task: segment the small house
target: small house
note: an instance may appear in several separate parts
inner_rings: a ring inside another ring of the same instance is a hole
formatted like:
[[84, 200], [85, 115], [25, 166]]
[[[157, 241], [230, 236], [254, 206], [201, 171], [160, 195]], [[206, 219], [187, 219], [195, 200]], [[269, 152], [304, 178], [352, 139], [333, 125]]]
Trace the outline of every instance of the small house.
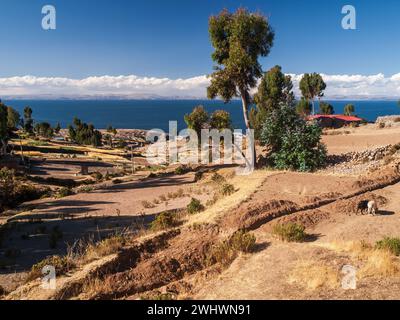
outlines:
[[364, 120], [360, 118], [355, 116], [337, 115], [323, 115], [317, 114], [319, 115], [314, 115], [306, 117], [308, 118], [306, 119], [310, 121], [314, 120], [323, 128], [340, 128], [349, 125], [359, 124]]

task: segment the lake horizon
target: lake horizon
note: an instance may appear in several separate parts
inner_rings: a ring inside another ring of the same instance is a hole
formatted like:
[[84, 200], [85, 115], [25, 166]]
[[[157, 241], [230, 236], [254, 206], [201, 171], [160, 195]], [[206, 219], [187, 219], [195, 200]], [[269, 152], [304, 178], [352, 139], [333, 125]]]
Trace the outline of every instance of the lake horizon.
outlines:
[[[103, 99], [84, 100], [76, 99], [37, 100], [22, 99], [4, 99], [4, 103], [14, 108], [22, 114], [25, 106], [30, 106], [33, 111], [34, 121], [41, 122], [45, 121], [54, 126], [59, 122], [64, 129], [72, 122], [75, 116], [86, 122], [91, 123], [98, 129], [104, 129], [110, 125], [118, 129], [141, 129], [145, 130], [156, 129], [168, 130], [169, 121], [177, 121], [179, 130], [186, 128], [183, 118], [185, 114], [190, 113], [195, 106], [202, 105], [210, 113], [220, 109], [228, 111], [231, 115], [233, 126], [240, 129], [245, 129], [243, 118], [241, 101], [235, 99], [226, 104], [220, 100], [186, 99], [166, 100], [160, 99], [148, 99], [144, 100], [136, 99], [123, 100]], [[332, 103], [336, 114], [342, 114], [346, 104], [351, 103], [355, 106], [355, 114], [373, 123], [379, 116], [400, 114], [400, 108], [396, 100], [340, 100], [328, 99], [323, 101]], [[316, 102], [316, 110], [318, 110], [318, 102]]]

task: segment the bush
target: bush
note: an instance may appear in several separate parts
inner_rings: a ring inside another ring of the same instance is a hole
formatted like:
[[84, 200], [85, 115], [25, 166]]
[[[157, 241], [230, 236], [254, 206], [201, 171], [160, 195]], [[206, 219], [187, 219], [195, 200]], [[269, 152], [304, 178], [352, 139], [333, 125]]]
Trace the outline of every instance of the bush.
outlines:
[[207, 259], [207, 264], [211, 264], [218, 263], [225, 267], [229, 266], [236, 257], [237, 257], [239, 252], [249, 253], [254, 250], [256, 240], [255, 236], [245, 231], [237, 231], [227, 240], [224, 241], [213, 247]]
[[261, 140], [262, 144], [269, 147], [271, 151], [269, 157], [269, 159], [274, 167], [278, 169], [287, 169], [303, 171], [312, 171], [324, 165], [327, 157], [327, 151], [325, 146], [321, 141], [322, 129], [316, 124], [309, 124], [297, 114], [294, 108], [287, 106], [283, 106], [271, 112], [264, 124], [261, 136]]
[[281, 240], [289, 242], [302, 242], [306, 240], [307, 236], [305, 232], [305, 227], [301, 225], [294, 223], [289, 223], [285, 224], [278, 224], [274, 226], [273, 230], [273, 234], [274, 234], [280, 238]]
[[397, 256], [399, 256], [400, 254], [400, 239], [398, 238], [385, 237], [383, 240], [377, 242], [376, 244], [376, 248], [390, 251], [391, 253]]
[[256, 237], [252, 234], [249, 233], [243, 230], [235, 232], [229, 240], [231, 247], [235, 250], [246, 253], [252, 252], [255, 246], [256, 241]]
[[183, 165], [178, 167], [174, 170], [174, 171], [176, 175], [182, 175], [188, 172], [189, 171], [187, 167]]
[[53, 266], [56, 270], [56, 272], [57, 276], [65, 274], [75, 267], [75, 264], [72, 262], [70, 258], [65, 256], [66, 257], [57, 256], [57, 255], [45, 259], [38, 263], [32, 266], [31, 270], [27, 277], [26, 281], [31, 281], [36, 279], [42, 276], [42, 269], [46, 266]]
[[224, 184], [221, 189], [221, 191], [222, 195], [227, 196], [228, 196], [234, 193], [235, 191], [235, 189], [233, 185], [231, 184]]
[[103, 179], [103, 175], [99, 172], [94, 172], [90, 175], [97, 181], [95, 182], [101, 182]]
[[214, 173], [211, 178], [212, 182], [219, 184], [225, 183], [226, 181], [226, 180], [223, 176], [218, 173]]
[[18, 185], [16, 180], [15, 177], [15, 171], [7, 168], [2, 168], [0, 171], [0, 202], [9, 202], [11, 197], [13, 196], [15, 192]]
[[7, 293], [5, 289], [1, 286], [0, 287], [0, 297], [6, 295]]
[[59, 189], [58, 194], [57, 192], [56, 198], [61, 198], [69, 196], [74, 194], [71, 188], [67, 187], [62, 187], [64, 188]]
[[176, 226], [178, 222], [175, 215], [171, 212], [163, 212], [159, 214], [158, 214], [154, 221], [152, 222], [150, 227], [152, 231], [157, 231], [175, 227]]
[[85, 251], [85, 256], [86, 262], [94, 260], [118, 252], [125, 245], [126, 241], [126, 237], [122, 235], [115, 235], [111, 237], [103, 240], [95, 244], [92, 244], [87, 247]]
[[201, 204], [200, 200], [196, 199], [197, 198], [192, 198], [190, 202], [187, 207], [187, 210], [189, 214], [195, 214], [200, 212], [204, 210], [205, 209], [203, 205]]
[[150, 209], [155, 207], [152, 203], [146, 200], [145, 200], [141, 202], [142, 206], [147, 209]]

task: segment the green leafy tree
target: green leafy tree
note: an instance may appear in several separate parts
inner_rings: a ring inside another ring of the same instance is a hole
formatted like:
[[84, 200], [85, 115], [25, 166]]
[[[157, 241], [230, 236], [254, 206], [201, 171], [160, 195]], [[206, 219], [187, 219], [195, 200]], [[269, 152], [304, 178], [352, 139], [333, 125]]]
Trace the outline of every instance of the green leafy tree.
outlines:
[[96, 130], [92, 124], [88, 124], [83, 122], [79, 119], [75, 117], [73, 121], [74, 125], [69, 125], [68, 127], [70, 140], [78, 144], [86, 145], [101, 146], [102, 142], [102, 135], [100, 131]]
[[320, 108], [320, 113], [324, 115], [330, 115], [334, 114], [334, 107], [330, 104], [326, 102], [321, 102], [320, 105], [319, 110]]
[[55, 128], [54, 127], [54, 132], [55, 134], [59, 134], [61, 130], [61, 126], [59, 122], [58, 122]]
[[311, 104], [306, 98], [302, 97], [300, 101], [297, 103], [296, 107], [296, 111], [300, 116], [305, 117], [311, 114], [312, 108]]
[[322, 129], [316, 124], [308, 124], [303, 118], [299, 116], [294, 108], [290, 106], [283, 105], [270, 113], [264, 125], [261, 135], [261, 140], [262, 144], [269, 147], [270, 151], [269, 159], [274, 167], [281, 169], [286, 169], [302, 171], [312, 171], [324, 165], [326, 160], [327, 153], [325, 145], [321, 141]]
[[[274, 33], [265, 16], [257, 13], [251, 13], [245, 9], [241, 8], [234, 13], [223, 10], [219, 15], [210, 17], [209, 24], [209, 32], [212, 45], [214, 49], [212, 56], [213, 61], [216, 63], [215, 72], [210, 75], [211, 83], [207, 90], [208, 98], [213, 99], [219, 96], [227, 103], [234, 97], [241, 98], [245, 124], [247, 129], [250, 129], [249, 112], [249, 106], [251, 102], [250, 91], [257, 85], [257, 81], [262, 75], [262, 69], [258, 59], [260, 57], [267, 57], [273, 44], [274, 37]], [[255, 159], [255, 148], [253, 151]]]
[[204, 129], [209, 120], [209, 116], [207, 112], [204, 108], [202, 105], [195, 107], [191, 113], [184, 116], [184, 119], [189, 129], [195, 130], [199, 138], [201, 137], [201, 130]]
[[8, 141], [9, 137], [8, 120], [8, 115], [7, 108], [1, 101], [0, 104], [0, 144], [1, 142], [0, 149], [0, 155], [5, 155], [7, 152]]
[[114, 135], [114, 137], [117, 133], [117, 129], [112, 127], [110, 124], [107, 128], [107, 132]]
[[309, 74], [305, 73], [300, 82], [300, 89], [302, 93], [303, 97], [304, 97], [310, 102], [311, 100], [312, 106], [312, 114], [315, 114], [314, 101], [314, 100], [317, 96], [320, 99], [324, 95], [323, 91], [326, 89], [326, 85], [324, 81], [323, 80], [321, 75], [316, 73]]
[[256, 109], [253, 108], [250, 112], [250, 121], [252, 126], [255, 130], [255, 134], [256, 138], [259, 138], [261, 128], [267, 117], [269, 112], [279, 107], [280, 104], [292, 105], [294, 101], [293, 86], [290, 76], [283, 74], [280, 66], [275, 66], [267, 72], [263, 76], [259, 86], [258, 91], [254, 97], [254, 101], [256, 104]]
[[24, 108], [24, 131], [27, 133], [33, 133], [33, 124], [32, 113], [32, 109], [28, 106]]
[[49, 123], [45, 122], [40, 122], [42, 123], [37, 123], [34, 128], [36, 135], [46, 138], [52, 138], [54, 135], [54, 130]]
[[10, 130], [12, 130], [12, 131], [17, 129], [21, 122], [20, 114], [14, 109], [11, 107], [7, 107], [7, 125]]
[[354, 114], [355, 110], [355, 108], [353, 104], [347, 104], [344, 109], [344, 115], [350, 116]]
[[210, 125], [211, 129], [216, 129], [220, 131], [224, 130], [225, 129], [232, 129], [232, 123], [231, 118], [229, 112], [228, 112], [224, 110], [215, 110], [217, 111], [213, 112], [210, 118]]
[[16, 180], [15, 179], [15, 173], [14, 171], [7, 168], [2, 168], [0, 171], [0, 209], [2, 204], [7, 203], [12, 197], [16, 190], [17, 184]]

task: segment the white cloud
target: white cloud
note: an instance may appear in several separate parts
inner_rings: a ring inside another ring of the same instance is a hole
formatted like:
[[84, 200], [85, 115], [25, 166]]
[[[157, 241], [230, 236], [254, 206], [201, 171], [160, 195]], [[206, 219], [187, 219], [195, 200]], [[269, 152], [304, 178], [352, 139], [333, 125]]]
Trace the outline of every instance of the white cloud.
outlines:
[[[131, 98], [163, 97], [206, 98], [206, 88], [210, 81], [205, 75], [186, 79], [177, 79], [146, 77], [140, 77], [133, 75], [127, 76], [95, 76], [82, 79], [73, 79], [58, 77], [41, 77], [29, 76], [0, 78], [0, 97], [69, 97], [73, 98], [82, 97], [98, 97], [113, 96]], [[327, 85], [327, 89], [325, 93], [325, 98], [393, 98], [400, 97], [400, 73], [387, 77], [383, 74], [369, 75], [322, 75]], [[302, 75], [291, 74], [296, 95], [299, 95], [298, 85]]]

